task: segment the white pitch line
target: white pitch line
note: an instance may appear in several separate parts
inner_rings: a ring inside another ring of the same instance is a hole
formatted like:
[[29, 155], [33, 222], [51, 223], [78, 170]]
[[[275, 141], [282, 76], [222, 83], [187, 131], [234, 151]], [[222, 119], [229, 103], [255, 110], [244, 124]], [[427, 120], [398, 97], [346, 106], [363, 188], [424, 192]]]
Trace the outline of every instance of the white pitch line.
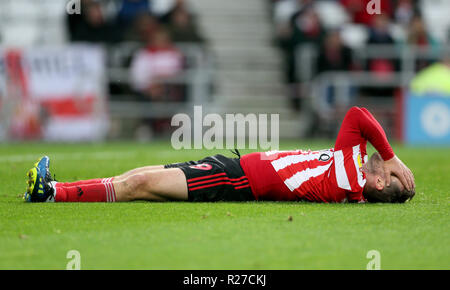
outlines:
[[[78, 160], [81, 158], [88, 158], [92, 160], [119, 159], [124, 159], [136, 156], [139, 154], [140, 157], [149, 157], [153, 155], [153, 154], [161, 160], [162, 164], [166, 158], [172, 158], [175, 156], [180, 155], [181, 160], [177, 162], [182, 162], [187, 160], [196, 159], [194, 158], [190, 158], [185, 156], [186, 151], [174, 150], [170, 149], [162, 150], [157, 150], [154, 154], [150, 149], [146, 152], [135, 152], [131, 150], [129, 151], [118, 151], [96, 152], [81, 152], [59, 153], [53, 153], [47, 154], [51, 159], [60, 160]], [[23, 162], [36, 161], [46, 153], [29, 153], [27, 154], [20, 154], [8, 155], [0, 156], [0, 163], [13, 162]]]
[[[53, 153], [48, 155], [51, 159], [62, 160], [78, 160], [81, 158], [85, 158], [101, 160], [110, 159], [123, 159], [132, 157], [140, 154], [140, 156], [148, 156], [152, 155], [152, 151], [150, 150], [143, 154], [142, 152], [126, 151], [120, 151], [98, 152], [83, 152], [61, 153]], [[32, 153], [27, 154], [20, 154], [0, 156], [0, 163], [5, 162], [21, 162], [36, 161], [45, 154]], [[162, 163], [166, 157], [172, 157], [177, 153], [172, 150], [166, 150], [162, 151], [157, 151], [157, 156], [160, 158]]]
[[[72, 153], [56, 153], [49, 155], [52, 159], [65, 160], [78, 160], [84, 157], [92, 159], [121, 159], [128, 158], [137, 154], [136, 152], [93, 152], [89, 153], [83, 152], [74, 152]], [[16, 155], [0, 156], [0, 162], [16, 162], [35, 161], [44, 155], [42, 154], [18, 154]]]

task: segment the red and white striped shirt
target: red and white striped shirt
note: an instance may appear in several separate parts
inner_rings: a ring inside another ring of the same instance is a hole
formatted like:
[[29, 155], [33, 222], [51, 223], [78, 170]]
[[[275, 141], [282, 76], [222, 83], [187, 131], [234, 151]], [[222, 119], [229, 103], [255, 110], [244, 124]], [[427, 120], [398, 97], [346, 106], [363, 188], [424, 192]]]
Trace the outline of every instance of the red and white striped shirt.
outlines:
[[312, 151], [295, 150], [291, 151], [272, 151], [261, 153], [253, 153], [242, 156], [241, 165], [248, 179], [254, 195], [257, 200], [306, 200], [316, 202], [357, 202], [364, 201], [363, 190], [366, 180], [362, 167], [367, 160], [366, 145], [368, 140], [376, 148], [385, 161], [395, 156], [387, 140], [384, 131], [376, 120], [366, 109], [353, 107], [348, 112], [343, 122], [334, 147], [326, 150]]
[[[361, 145], [356, 146], [344, 148], [337, 151], [331, 149], [316, 151], [304, 151], [300, 150], [279, 152], [274, 151], [263, 153], [269, 158], [276, 156], [276, 158], [270, 162], [274, 170], [281, 179], [288, 189], [301, 199], [320, 202], [343, 202], [349, 199], [353, 201], [363, 201], [362, 193], [366, 180], [362, 168], [363, 163], [368, 159], [364, 149], [361, 153]], [[364, 148], [365, 144], [361, 144]]]

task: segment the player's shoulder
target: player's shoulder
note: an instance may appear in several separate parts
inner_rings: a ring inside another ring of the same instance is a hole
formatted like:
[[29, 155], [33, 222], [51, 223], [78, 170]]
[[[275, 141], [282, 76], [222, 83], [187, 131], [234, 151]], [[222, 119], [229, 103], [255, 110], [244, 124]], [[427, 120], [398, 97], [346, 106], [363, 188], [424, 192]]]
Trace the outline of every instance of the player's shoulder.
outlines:
[[356, 144], [354, 144], [339, 148], [338, 149], [334, 148], [331, 149], [334, 155], [338, 154], [344, 154], [344, 156], [353, 155], [364, 154], [365, 150], [363, 149], [365, 148], [364, 144], [360, 143]]

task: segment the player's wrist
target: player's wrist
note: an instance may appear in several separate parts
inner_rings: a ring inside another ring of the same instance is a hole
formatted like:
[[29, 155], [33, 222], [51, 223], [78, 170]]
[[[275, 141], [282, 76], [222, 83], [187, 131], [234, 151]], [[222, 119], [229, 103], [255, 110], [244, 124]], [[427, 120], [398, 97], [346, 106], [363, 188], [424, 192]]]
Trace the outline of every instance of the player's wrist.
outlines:
[[392, 150], [392, 149], [387, 152], [379, 152], [383, 160], [383, 161], [387, 162], [395, 160], [396, 156], [397, 157], [393, 151]]

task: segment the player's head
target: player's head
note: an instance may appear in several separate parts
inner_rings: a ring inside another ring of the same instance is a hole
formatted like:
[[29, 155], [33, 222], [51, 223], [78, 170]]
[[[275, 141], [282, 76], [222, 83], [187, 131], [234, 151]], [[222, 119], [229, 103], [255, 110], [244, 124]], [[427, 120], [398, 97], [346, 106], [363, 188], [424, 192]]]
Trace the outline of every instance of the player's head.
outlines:
[[366, 183], [363, 193], [368, 202], [400, 203], [403, 203], [408, 200], [412, 199], [415, 194], [415, 190], [408, 191], [396, 176], [391, 175], [391, 181], [390, 186], [386, 186], [386, 181], [384, 177], [383, 166], [383, 161], [381, 157], [378, 153], [374, 153], [369, 160], [364, 166], [363, 169], [366, 175]]

